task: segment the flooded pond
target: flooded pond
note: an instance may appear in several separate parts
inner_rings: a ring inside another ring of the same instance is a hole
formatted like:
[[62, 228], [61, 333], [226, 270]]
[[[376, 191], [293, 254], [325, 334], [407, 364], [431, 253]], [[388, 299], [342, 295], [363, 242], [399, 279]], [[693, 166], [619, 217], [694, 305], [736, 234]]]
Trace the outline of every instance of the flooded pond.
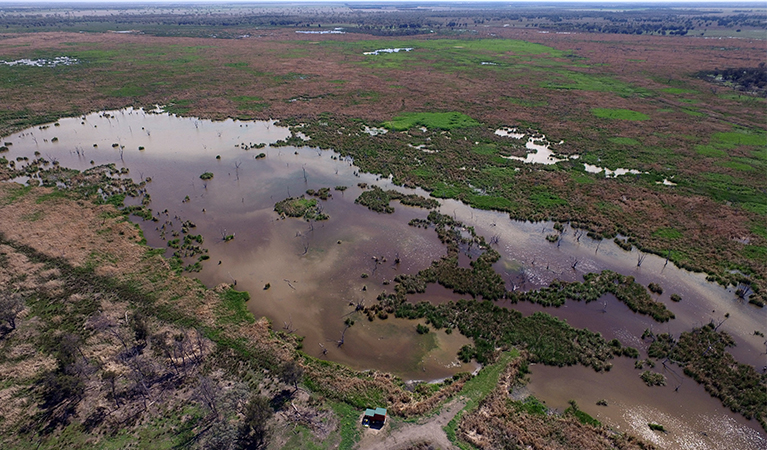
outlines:
[[[290, 131], [271, 122], [210, 121], [131, 109], [63, 119], [56, 125], [32, 128], [2, 139], [13, 144], [6, 158], [33, 157], [35, 152], [66, 167], [83, 170], [99, 164], [114, 163], [136, 181], [152, 177], [147, 187], [153, 212], [165, 211], [156, 222], [137, 220], [151, 247], [168, 248], [161, 225], [172, 222], [177, 229], [182, 219], [194, 222], [210, 257], [196, 277], [210, 287], [226, 281], [251, 294], [250, 311], [270, 319], [274, 329], [288, 329], [304, 337], [304, 352], [361, 369], [381, 369], [409, 379], [436, 379], [476, 368], [457, 361], [456, 352], [470, 340], [456, 333], [434, 332], [418, 335], [415, 322], [391, 318], [370, 322], [354, 310], [358, 304], [371, 305], [383, 290], [393, 291], [393, 278], [400, 273], [416, 273], [447, 252], [434, 231], [407, 226], [412, 218], [424, 218], [428, 211], [393, 203], [394, 214], [378, 214], [353, 202], [362, 191], [358, 182], [427, 195], [424, 191], [394, 187], [388, 179], [360, 173], [351, 161], [340, 160], [336, 153], [305, 147], [272, 147], [267, 144], [290, 137]], [[681, 270], [659, 257], [649, 254], [637, 268], [638, 250], [624, 251], [611, 241], [594, 241], [567, 228], [559, 245], [546, 242], [546, 235], [553, 232], [553, 224], [512, 221], [504, 213], [475, 210], [459, 202], [444, 200], [439, 210], [473, 227], [486, 238], [496, 237], [502, 258], [494, 265], [510, 289], [528, 290], [548, 285], [552, 280], [581, 281], [583, 274], [607, 269], [635, 277], [640, 284], [659, 283], [665, 291], [659, 298], [677, 317], [664, 325], [634, 313], [610, 295], [589, 304], [570, 302], [557, 309], [528, 304], [506, 305], [528, 314], [540, 309], [567, 320], [572, 326], [588, 328], [644, 351], [647, 345], [639, 338], [646, 328], [677, 335], [714, 319], [738, 344], [730, 350], [738, 360], [760, 368], [767, 364], [763, 339], [753, 335], [756, 330], [767, 332], [767, 311], [739, 302], [733, 291], [705, 281], [705, 276]], [[629, 424], [644, 420], [642, 407], [680, 422], [679, 430], [697, 430], [709, 419], [737, 431], [738, 435], [764, 437], [758, 425], [726, 410], [691, 379], [683, 376], [684, 386], [673, 396], [662, 394], [676, 386], [670, 376], [668, 388], [646, 388], [630, 360], [621, 358], [609, 374], [599, 374], [582, 367], [562, 369], [534, 366], [530, 390], [553, 407], [575, 398], [586, 411], [606, 423], [645, 436]], [[330, 220], [313, 222], [296, 219], [281, 219], [273, 209], [276, 202], [324, 187], [331, 188], [329, 200], [317, 200]], [[441, 286], [432, 286], [411, 300], [437, 303], [461, 298]], [[600, 410], [590, 396], [606, 378], [610, 380], [609, 407]], [[700, 438], [658, 443], [663, 447], [708, 448]], [[669, 295], [678, 294], [684, 300], [675, 304]], [[742, 440], [741, 449], [760, 441]], [[356, 321], [344, 334], [346, 319]], [[204, 172], [213, 174], [210, 180], [199, 179]], [[234, 241], [224, 242], [225, 235], [234, 235]], [[630, 412], [641, 419], [626, 419]], [[579, 383], [596, 386], [581, 389]], [[343, 334], [344, 345], [336, 346]]]
[[[654, 369], [665, 374], [670, 382], [665, 386], [647, 387], [641, 379], [631, 360], [623, 359], [617, 361], [610, 372], [595, 374], [593, 370], [580, 366], [562, 368], [531, 365], [531, 382], [523, 390], [523, 394], [531, 394], [544, 401], [548, 407], [562, 412], [569, 406], [569, 400], [575, 400], [579, 408], [601, 422], [609, 424], [618, 430], [630, 433], [663, 449], [728, 450], [762, 449], [767, 448], [767, 437], [755, 421], [748, 421], [741, 416], [733, 414], [716, 399], [708, 396], [703, 387], [682, 374], [682, 368], [671, 366], [666, 370], [659, 366]], [[654, 431], [649, 428], [648, 423], [660, 424], [666, 429], [666, 433]], [[596, 405], [600, 400], [606, 400], [607, 406]]]

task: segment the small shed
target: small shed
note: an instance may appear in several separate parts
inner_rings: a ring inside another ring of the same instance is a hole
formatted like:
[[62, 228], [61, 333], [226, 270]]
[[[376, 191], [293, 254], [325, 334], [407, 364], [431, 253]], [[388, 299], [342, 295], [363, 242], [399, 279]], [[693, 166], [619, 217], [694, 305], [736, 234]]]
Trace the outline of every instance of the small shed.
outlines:
[[372, 409], [368, 408], [365, 412], [363, 419], [363, 426], [378, 428], [382, 427], [386, 420], [387, 410], [384, 408], [378, 408]]

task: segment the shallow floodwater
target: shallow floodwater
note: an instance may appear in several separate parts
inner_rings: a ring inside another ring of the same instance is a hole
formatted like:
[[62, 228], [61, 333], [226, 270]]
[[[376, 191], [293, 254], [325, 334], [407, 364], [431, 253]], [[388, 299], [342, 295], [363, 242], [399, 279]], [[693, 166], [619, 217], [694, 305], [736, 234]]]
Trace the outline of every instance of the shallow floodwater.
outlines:
[[[409, 379], [435, 379], [475, 368], [457, 362], [456, 351], [470, 341], [456, 333], [433, 332], [419, 336], [415, 331], [416, 322], [391, 318], [370, 322], [354, 310], [357, 304], [371, 305], [382, 290], [394, 290], [391, 281], [398, 273], [415, 273], [446, 253], [435, 232], [406, 225], [413, 218], [424, 218], [428, 211], [393, 203], [395, 214], [378, 214], [353, 203], [361, 191], [358, 182], [411, 192], [391, 184], [391, 180], [361, 173], [348, 161], [338, 160], [333, 152], [291, 147], [253, 147], [288, 137], [290, 131], [271, 122], [212, 121], [125, 110], [59, 120], [59, 126], [36, 127], [2, 139], [13, 143], [6, 158], [32, 157], [35, 151], [65, 167], [83, 169], [106, 162], [129, 168], [133, 179], [153, 178], [147, 187], [155, 213], [167, 209], [158, 222], [140, 222], [150, 246], [167, 247], [158, 228], [167, 220], [178, 230], [182, 218], [198, 224], [193, 233], [203, 234], [210, 257], [201, 273], [193, 274], [209, 286], [237, 281], [237, 288], [251, 292], [249, 308], [256, 315], [269, 317], [275, 329], [289, 329], [304, 337], [304, 350], [312, 355], [344, 363], [354, 368], [387, 370]], [[552, 224], [512, 221], [503, 213], [475, 210], [457, 201], [445, 200], [439, 210], [471, 226], [488, 239], [496, 235], [502, 259], [495, 266], [510, 288], [528, 290], [547, 285], [553, 280], [581, 281], [584, 273], [607, 269], [634, 276], [640, 284], [659, 283], [665, 291], [659, 298], [677, 317], [664, 325], [632, 312], [610, 295], [590, 304], [570, 302], [558, 309], [529, 304], [507, 305], [526, 313], [544, 309], [578, 327], [586, 327], [644, 351], [640, 337], [645, 328], [677, 334], [713, 320], [734, 337], [738, 345], [730, 350], [738, 360], [760, 368], [767, 364], [763, 339], [753, 335], [755, 330], [767, 332], [767, 312], [737, 300], [733, 291], [705, 281], [705, 276], [681, 270], [651, 254], [637, 267], [638, 251], [626, 252], [610, 241], [597, 242], [566, 229], [560, 245], [548, 243], [544, 237], [553, 231]], [[644, 408], [660, 411], [694, 428], [692, 414], [705, 407], [719, 423], [730, 423], [740, 433], [762, 433], [757, 426], [722, 408], [688, 377], [679, 393], [681, 409], [670, 408], [665, 395], [631, 397], [634, 390], [644, 389], [631, 360], [618, 360], [609, 376], [617, 392], [626, 392], [622, 409], [632, 411]], [[331, 191], [333, 197], [320, 203], [330, 220], [310, 223], [297, 219], [280, 220], [272, 208], [277, 201], [314, 189], [347, 185], [347, 191]], [[536, 366], [531, 379], [537, 396], [554, 401], [559, 384], [572, 391], [566, 379], [547, 378], [546, 371], [557, 369]], [[443, 302], [460, 298], [443, 287], [430, 285], [425, 293], [411, 297], [415, 301]], [[587, 368], [568, 368], [590, 383], [604, 378]], [[603, 421], [615, 426], [626, 426], [617, 415], [605, 415]], [[213, 179], [204, 182], [198, 176], [204, 172], [214, 173]], [[673, 293], [683, 296], [682, 303], [670, 302]], [[222, 235], [235, 234], [235, 240], [223, 243]], [[344, 334], [346, 318], [356, 321]], [[343, 335], [344, 346], [336, 345]], [[265, 158], [254, 158], [263, 151]]]
[[[748, 421], [741, 416], [733, 414], [716, 399], [709, 396], [703, 387], [690, 378], [683, 375], [680, 367], [670, 366], [669, 370], [657, 365], [654, 370], [667, 376], [667, 386], [647, 387], [639, 376], [639, 372], [633, 368], [633, 361], [624, 358], [616, 361], [612, 371], [599, 374], [588, 368], [581, 366], [561, 368], [538, 365], [531, 365], [531, 382], [522, 390], [545, 402], [548, 407], [563, 411], [568, 407], [569, 400], [575, 400], [579, 408], [601, 422], [609, 424], [617, 430], [635, 435], [663, 449], [728, 450], [762, 449], [767, 448], [767, 437], [755, 420]], [[665, 427], [666, 433], [650, 430], [648, 423], [656, 423]], [[606, 400], [607, 406], [595, 405], [599, 400]]]

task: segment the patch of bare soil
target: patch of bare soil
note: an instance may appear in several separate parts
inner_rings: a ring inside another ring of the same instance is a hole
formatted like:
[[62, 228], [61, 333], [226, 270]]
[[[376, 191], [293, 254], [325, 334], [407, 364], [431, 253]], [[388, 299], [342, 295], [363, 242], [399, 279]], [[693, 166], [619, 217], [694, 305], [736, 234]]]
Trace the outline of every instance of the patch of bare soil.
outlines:
[[389, 420], [382, 430], [365, 429], [361, 440], [358, 445], [359, 449], [380, 450], [403, 450], [415, 448], [431, 448], [447, 450], [457, 449], [449, 440], [443, 428], [453, 419], [456, 414], [464, 408], [465, 401], [458, 399], [454, 399], [442, 407], [439, 413], [421, 420], [415, 423], [398, 423], [394, 428]]
[[[87, 205], [82, 201], [76, 201], [56, 195], [54, 189], [44, 188], [2, 206], [2, 218], [0, 222], [0, 232], [8, 239], [31, 247], [52, 257], [63, 258], [75, 266], [82, 266], [89, 263], [94, 264], [99, 275], [113, 276], [132, 271], [146, 250], [135, 243], [141, 239], [139, 230], [121, 215], [116, 214], [112, 205]], [[21, 191], [22, 187], [12, 184], [0, 184], [0, 195]]]

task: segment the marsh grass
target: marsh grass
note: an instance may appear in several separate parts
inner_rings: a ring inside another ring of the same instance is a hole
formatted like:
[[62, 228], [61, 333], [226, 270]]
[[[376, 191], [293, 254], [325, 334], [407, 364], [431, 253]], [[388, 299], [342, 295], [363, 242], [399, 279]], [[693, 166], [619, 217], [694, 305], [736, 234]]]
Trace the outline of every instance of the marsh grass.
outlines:
[[603, 108], [593, 108], [592, 112], [596, 117], [615, 120], [641, 121], [651, 119], [648, 115], [635, 111], [627, 109]]

